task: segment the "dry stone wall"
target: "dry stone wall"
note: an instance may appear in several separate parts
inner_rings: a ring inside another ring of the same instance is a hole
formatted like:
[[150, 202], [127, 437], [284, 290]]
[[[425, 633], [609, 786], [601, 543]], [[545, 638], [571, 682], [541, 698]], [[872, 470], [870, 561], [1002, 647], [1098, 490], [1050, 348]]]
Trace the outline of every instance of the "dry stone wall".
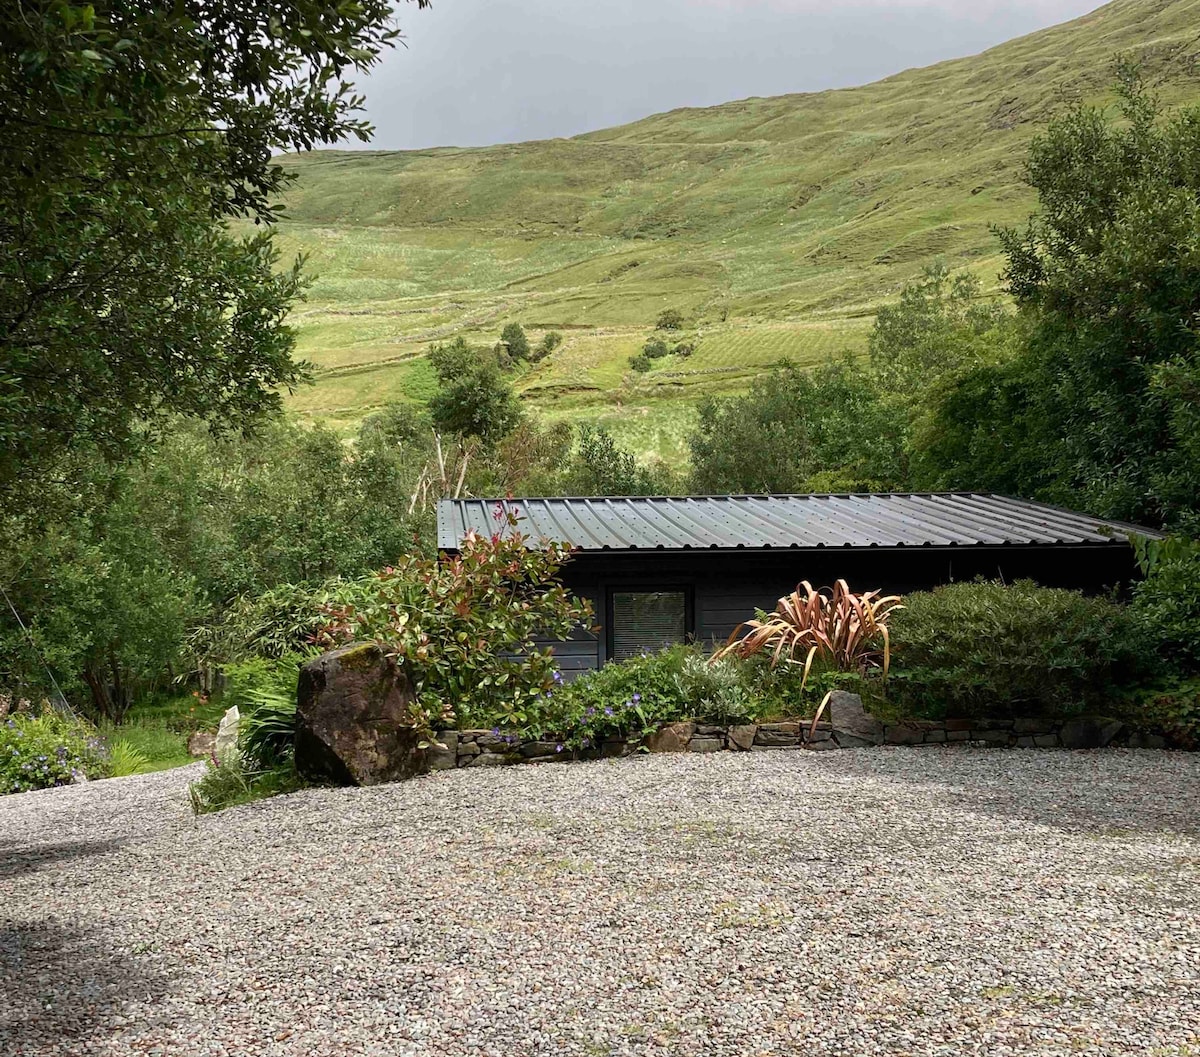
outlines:
[[1164, 737], [1129, 730], [1119, 721], [1096, 717], [1080, 717], [1060, 722], [1032, 719], [989, 721], [948, 720], [941, 722], [912, 721], [886, 725], [867, 712], [857, 694], [837, 693], [830, 702], [829, 721], [816, 724], [794, 721], [729, 726], [688, 722], [670, 723], [641, 743], [615, 738], [581, 753], [555, 741], [525, 741], [489, 730], [442, 731], [438, 739], [444, 747], [433, 752], [430, 769], [439, 770], [470, 766], [496, 766], [515, 763], [540, 763], [625, 756], [643, 750], [653, 753], [691, 752], [700, 753], [807, 749], [821, 751], [882, 745], [909, 746], [961, 743], [995, 747], [1083, 749], [1100, 748], [1119, 743], [1134, 748], [1168, 748]]

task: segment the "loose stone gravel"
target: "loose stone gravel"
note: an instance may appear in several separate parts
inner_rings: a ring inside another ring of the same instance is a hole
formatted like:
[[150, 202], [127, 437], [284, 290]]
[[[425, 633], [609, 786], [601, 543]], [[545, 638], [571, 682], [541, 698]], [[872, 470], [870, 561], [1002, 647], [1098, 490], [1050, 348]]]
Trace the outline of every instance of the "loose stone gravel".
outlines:
[[0, 798], [0, 1055], [496, 1055], [842, 1055], [1193, 1054], [1200, 1045], [1200, 756], [1144, 751], [1077, 753], [941, 748], [662, 756], [574, 765], [460, 770], [371, 790], [315, 790], [193, 820], [184, 795], [198, 768]]

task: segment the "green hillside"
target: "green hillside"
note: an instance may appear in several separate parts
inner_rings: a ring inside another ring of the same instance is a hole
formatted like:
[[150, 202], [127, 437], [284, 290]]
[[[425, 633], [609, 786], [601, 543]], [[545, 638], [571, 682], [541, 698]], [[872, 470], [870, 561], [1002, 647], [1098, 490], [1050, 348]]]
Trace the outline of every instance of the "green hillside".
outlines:
[[[1103, 100], [1112, 79], [1112, 59], [1123, 51], [1139, 57], [1169, 103], [1200, 97], [1195, 61], [1200, 52], [1200, 0], [1119, 0], [1078, 20], [1004, 44], [981, 55], [909, 72], [860, 88], [736, 102], [713, 108], [680, 110], [581, 137], [486, 148], [388, 152], [318, 152], [286, 160], [301, 173], [280, 230], [285, 249], [307, 251], [316, 282], [296, 317], [302, 354], [318, 365], [318, 384], [292, 400], [300, 412], [350, 422], [387, 400], [427, 397], [434, 381], [422, 354], [430, 342], [462, 332], [493, 341], [503, 323], [516, 318], [532, 331], [560, 329], [567, 339], [555, 354], [519, 381], [527, 400], [546, 417], [601, 420], [637, 451], [679, 458], [682, 428], [702, 394], [742, 390], [756, 373], [783, 358], [812, 363], [833, 351], [863, 349], [876, 307], [935, 256], [974, 270], [994, 289], [999, 261], [989, 224], [1018, 222], [1033, 205], [1020, 177], [1025, 145], [1050, 116], [1076, 100]], [[692, 358], [661, 360], [647, 376], [626, 369], [660, 310], [682, 308], [699, 343]]]

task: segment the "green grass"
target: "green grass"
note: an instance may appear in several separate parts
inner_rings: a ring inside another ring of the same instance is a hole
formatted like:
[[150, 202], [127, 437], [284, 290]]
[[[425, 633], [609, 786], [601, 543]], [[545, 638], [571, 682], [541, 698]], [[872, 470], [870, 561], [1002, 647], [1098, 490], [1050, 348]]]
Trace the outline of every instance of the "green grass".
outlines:
[[[855, 89], [734, 102], [713, 108], [680, 110], [576, 138], [484, 148], [393, 152], [318, 152], [286, 160], [301, 178], [289, 196], [289, 219], [278, 227], [285, 249], [309, 252], [315, 280], [308, 303], [295, 316], [301, 352], [319, 367], [317, 385], [291, 401], [300, 413], [349, 425], [385, 400], [427, 400], [434, 381], [422, 358], [429, 343], [460, 333], [493, 342], [504, 322], [516, 319], [534, 331], [561, 329], [568, 340], [551, 358], [520, 381], [526, 400], [548, 417], [605, 421], [675, 462], [682, 444], [676, 433], [701, 395], [739, 391], [781, 357], [808, 364], [841, 350], [862, 351], [875, 311], [936, 256], [978, 273], [989, 292], [997, 289], [1000, 260], [990, 225], [1019, 223], [1035, 203], [1020, 174], [1030, 137], [1072, 102], [1107, 100], [1116, 54], [1136, 54], [1168, 103], [1196, 102], [1200, 0], [1120, 0], [1073, 22], [1009, 42], [984, 54], [912, 71]], [[701, 347], [687, 364], [663, 363], [643, 379], [629, 379], [626, 363], [666, 307], [683, 309]], [[639, 407], [634, 425], [617, 407]]]
[[102, 724], [100, 734], [111, 744], [122, 742], [144, 759], [144, 765], [137, 769], [142, 772], [159, 771], [195, 762], [187, 750], [187, 739], [197, 729], [215, 729], [221, 711], [217, 705], [203, 704], [190, 695], [169, 696], [160, 695], [139, 703], [132, 708], [120, 724]]

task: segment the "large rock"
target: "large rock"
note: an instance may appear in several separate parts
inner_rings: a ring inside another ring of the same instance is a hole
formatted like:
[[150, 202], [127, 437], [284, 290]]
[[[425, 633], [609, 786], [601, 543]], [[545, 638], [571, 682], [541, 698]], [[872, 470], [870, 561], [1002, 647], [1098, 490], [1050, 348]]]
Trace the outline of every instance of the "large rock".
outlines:
[[323, 655], [302, 666], [299, 679], [295, 757], [298, 772], [307, 779], [330, 781], [345, 785], [371, 785], [410, 778], [430, 771], [433, 753], [419, 747], [422, 738], [409, 727], [413, 691], [406, 677], [375, 645], [352, 645]]
[[843, 691], [834, 691], [831, 695], [828, 707], [828, 713], [833, 732], [838, 741], [842, 742], [844, 736], [846, 744], [855, 744], [850, 739], [874, 745], [883, 744], [885, 729], [883, 724], [866, 710], [859, 695]]

